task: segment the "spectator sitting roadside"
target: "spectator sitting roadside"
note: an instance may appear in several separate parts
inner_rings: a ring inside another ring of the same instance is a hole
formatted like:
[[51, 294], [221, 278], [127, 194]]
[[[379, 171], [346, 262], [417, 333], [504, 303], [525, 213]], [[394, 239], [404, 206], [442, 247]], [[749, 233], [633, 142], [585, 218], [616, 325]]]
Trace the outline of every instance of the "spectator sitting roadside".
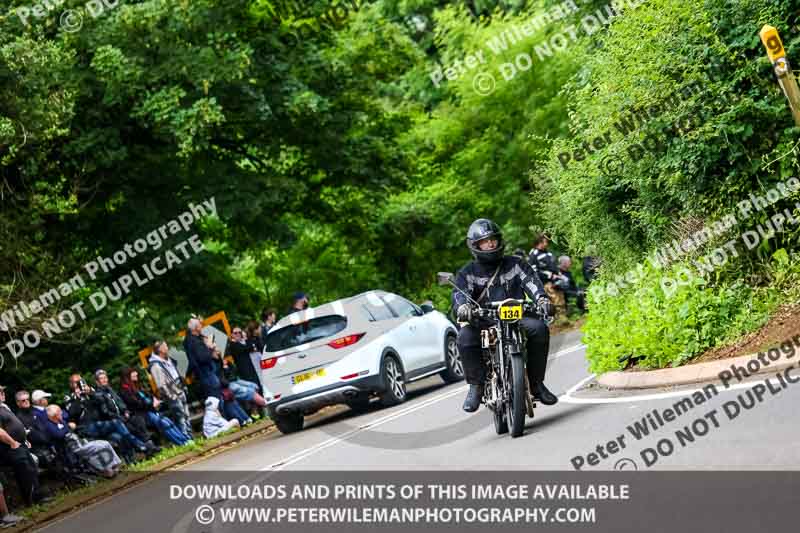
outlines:
[[215, 371], [217, 374], [217, 378], [220, 384], [222, 398], [219, 405], [221, 411], [227, 419], [237, 419], [243, 427], [253, 422], [253, 419], [245, 412], [237, 401], [236, 396], [226, 380], [224, 380], [222, 366], [223, 358], [220, 353], [216, 348], [214, 354]]
[[[231, 341], [227, 346], [227, 352], [233, 359], [240, 376], [242, 379], [255, 385], [256, 389], [260, 391], [260, 379], [251, 359], [250, 355], [253, 345], [249, 343], [247, 335], [238, 327], [234, 327], [232, 332]], [[240, 395], [234, 390], [238, 400]]]
[[17, 410], [16, 414], [25, 427], [28, 433], [28, 441], [34, 446], [46, 446], [49, 444], [48, 439], [39, 420], [36, 416], [31, 403], [31, 397], [27, 390], [20, 390], [15, 395], [15, 401], [17, 406]]
[[149, 371], [155, 382], [158, 394], [167, 407], [167, 413], [181, 430], [191, 437], [192, 433], [186, 390], [175, 361], [168, 356], [169, 347], [165, 341], [161, 340], [154, 343], [153, 352], [149, 359]]
[[[95, 373], [95, 381], [97, 386], [95, 392], [96, 396], [100, 399], [100, 405], [101, 415], [106, 419], [121, 419], [131, 433], [143, 442], [149, 447], [158, 448], [154, 445], [150, 432], [148, 431], [145, 419], [140, 417], [133, 417], [131, 412], [127, 407], [124, 401], [119, 395], [110, 385], [108, 376], [105, 370], [99, 368]], [[156, 449], [155, 453], [161, 450]]]
[[569, 256], [561, 256], [559, 259], [559, 269], [562, 277], [555, 282], [556, 287], [564, 293], [567, 304], [570, 298], [575, 298], [578, 309], [583, 313], [585, 311], [585, 295], [584, 290], [578, 287], [570, 271], [572, 264], [571, 260]]
[[239, 427], [239, 422], [237, 419], [225, 420], [221, 415], [219, 409], [219, 400], [215, 397], [207, 397], [205, 404], [205, 411], [203, 421], [203, 433], [206, 438], [212, 438], [223, 432], [227, 431], [234, 428]]
[[287, 315], [300, 311], [307, 309], [309, 306], [309, 300], [307, 296], [304, 292], [298, 292], [293, 295], [293, 302], [291, 306], [287, 312]]
[[94, 439], [106, 438], [120, 446], [126, 461], [133, 462], [134, 458], [133, 452], [137, 451], [149, 455], [156, 453], [153, 447], [149, 447], [131, 433], [120, 418], [103, 419], [100, 406], [101, 400], [79, 374], [73, 374], [70, 378], [69, 384], [71, 392], [65, 399], [65, 403], [70, 427], [75, 430], [78, 435]]
[[33, 414], [43, 425], [48, 419], [46, 412], [46, 408], [52, 395], [41, 390], [38, 389], [33, 391], [31, 398], [33, 406]]
[[[31, 395], [25, 390], [20, 390], [15, 395], [15, 399], [17, 406], [17, 416], [23, 424], [27, 432], [27, 439], [31, 444], [31, 452], [37, 457], [39, 466], [50, 469], [55, 469], [57, 463], [55, 454], [51, 446], [52, 444], [45, 430], [43, 420], [37, 416], [37, 411], [31, 404]], [[34, 391], [34, 398], [41, 394], [46, 394], [41, 391]], [[43, 419], [46, 420], [46, 413]]]
[[13, 468], [16, 481], [25, 504], [31, 505], [48, 501], [52, 499], [44, 495], [39, 489], [38, 469], [34, 458], [30, 451], [30, 444], [27, 440], [26, 430], [24, 425], [5, 403], [5, 387], [0, 386], [0, 462]]
[[93, 472], [109, 478], [114, 477], [121, 467], [122, 462], [109, 442], [104, 440], [88, 440], [79, 436], [71, 430], [61, 409], [58, 405], [52, 404], [45, 409], [48, 417], [48, 423], [47, 430], [52, 440], [68, 460], [67, 463], [76, 463], [74, 459], [70, 461], [70, 456], [85, 463]]
[[5, 500], [3, 487], [0, 483], [0, 529], [14, 526], [19, 522], [24, 520], [24, 517], [14, 515], [10, 513]]
[[[266, 401], [258, 392], [258, 387], [255, 383], [238, 378], [237, 369], [234, 362], [230, 362], [227, 358], [223, 358], [221, 372], [221, 383], [234, 394], [235, 401], [242, 402], [246, 402], [262, 408], [266, 406]], [[257, 414], [254, 418], [260, 418]]]
[[157, 412], [162, 402], [158, 399], [150, 396], [141, 390], [137, 370], [129, 367], [123, 370], [121, 376], [120, 395], [133, 416], [141, 418], [152, 427], [156, 429], [173, 443], [179, 446], [185, 445], [191, 441], [191, 436], [187, 435], [177, 428], [171, 420]]

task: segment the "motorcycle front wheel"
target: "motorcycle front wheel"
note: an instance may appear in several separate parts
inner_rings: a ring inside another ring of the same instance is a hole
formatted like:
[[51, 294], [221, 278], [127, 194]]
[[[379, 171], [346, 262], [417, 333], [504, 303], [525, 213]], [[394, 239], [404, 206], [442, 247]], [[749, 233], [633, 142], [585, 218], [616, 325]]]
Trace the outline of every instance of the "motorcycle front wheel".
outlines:
[[495, 429], [497, 434], [500, 435], [508, 433], [509, 429], [503, 409], [494, 409], [493, 412], [493, 416]]
[[522, 355], [515, 355], [510, 357], [511, 363], [511, 388], [510, 401], [506, 405], [506, 413], [507, 424], [510, 430], [512, 438], [519, 437], [524, 432], [526, 407], [525, 398], [526, 391], [525, 384], [525, 374], [524, 361]]

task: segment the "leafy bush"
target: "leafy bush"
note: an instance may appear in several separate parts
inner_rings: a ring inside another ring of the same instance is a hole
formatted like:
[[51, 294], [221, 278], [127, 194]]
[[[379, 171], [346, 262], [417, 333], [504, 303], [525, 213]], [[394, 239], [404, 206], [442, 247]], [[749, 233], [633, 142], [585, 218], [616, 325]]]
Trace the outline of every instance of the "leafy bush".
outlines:
[[761, 326], [767, 321], [771, 312], [781, 303], [796, 301], [798, 295], [797, 284], [800, 279], [800, 264], [797, 256], [792, 257], [783, 249], [779, 249], [765, 269], [770, 275], [769, 284], [763, 287], [753, 287], [736, 278], [721, 281], [713, 285], [707, 284], [700, 278], [693, 278], [693, 282], [664, 289], [661, 284], [664, 275], [676, 278], [678, 271], [690, 265], [678, 262], [666, 271], [660, 271], [648, 265], [644, 269], [642, 278], [631, 287], [614, 297], [603, 297], [599, 303], [600, 285], [589, 289], [588, 299], [591, 310], [584, 328], [587, 355], [592, 371], [598, 373], [622, 369], [630, 358], [636, 360], [641, 367], [648, 369], [678, 366], [696, 355]]

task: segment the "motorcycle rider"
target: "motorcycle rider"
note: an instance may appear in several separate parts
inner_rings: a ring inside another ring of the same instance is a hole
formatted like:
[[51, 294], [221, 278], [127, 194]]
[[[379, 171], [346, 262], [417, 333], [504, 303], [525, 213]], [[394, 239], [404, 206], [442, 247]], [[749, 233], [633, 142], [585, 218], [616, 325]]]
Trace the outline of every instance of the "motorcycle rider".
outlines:
[[[474, 221], [468, 229], [466, 243], [475, 259], [457, 273], [455, 284], [479, 304], [511, 298], [523, 300], [526, 295], [539, 305], [546, 318], [552, 317], [552, 307], [545, 293], [535, 268], [516, 256], [504, 256], [504, 243], [500, 228], [489, 219], [479, 219]], [[486, 372], [482, 359], [480, 329], [473, 304], [460, 292], [454, 289], [452, 297], [453, 305], [459, 322], [466, 322], [459, 332], [457, 342], [464, 368], [466, 380], [470, 386], [463, 408], [468, 412], [477, 411], [482, 398]], [[547, 389], [544, 382], [549, 346], [549, 328], [543, 320], [525, 315], [520, 321], [520, 329], [527, 337], [527, 371], [533, 397], [547, 406], [557, 403], [558, 398]]]

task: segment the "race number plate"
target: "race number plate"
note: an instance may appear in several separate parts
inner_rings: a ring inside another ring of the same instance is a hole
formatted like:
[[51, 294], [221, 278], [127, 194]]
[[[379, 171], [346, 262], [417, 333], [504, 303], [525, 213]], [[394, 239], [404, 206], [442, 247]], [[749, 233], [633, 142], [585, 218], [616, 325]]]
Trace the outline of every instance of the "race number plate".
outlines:
[[325, 368], [321, 368], [314, 371], [308, 372], [292, 376], [292, 384], [297, 384], [318, 377], [325, 376]]
[[522, 305], [516, 305], [514, 306], [504, 306], [499, 309], [499, 315], [501, 320], [508, 321], [518, 320], [522, 318]]

